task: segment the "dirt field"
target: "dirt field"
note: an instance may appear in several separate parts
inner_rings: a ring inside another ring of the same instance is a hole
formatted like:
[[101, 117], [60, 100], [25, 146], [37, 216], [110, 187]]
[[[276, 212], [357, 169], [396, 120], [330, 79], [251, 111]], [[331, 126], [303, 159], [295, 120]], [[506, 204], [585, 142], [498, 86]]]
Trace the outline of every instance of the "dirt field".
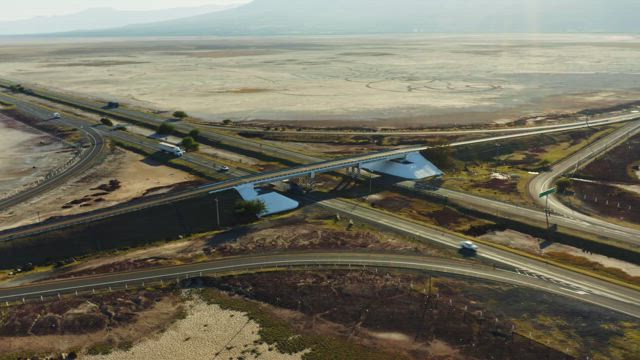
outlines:
[[592, 162], [575, 174], [575, 177], [592, 180], [596, 180], [624, 184], [640, 184], [640, 176], [637, 175], [640, 171], [632, 168], [640, 162], [640, 136], [635, 136], [606, 154], [602, 157]]
[[[0, 321], [0, 354], [11, 358], [32, 354], [68, 353], [72, 351], [80, 353], [90, 349], [110, 349], [128, 346], [143, 334], [153, 334], [167, 327], [178, 315], [180, 308], [179, 299], [167, 291], [152, 291], [140, 290], [136, 291], [115, 293], [107, 295], [90, 297], [64, 298], [53, 303], [33, 304], [2, 310], [2, 321]], [[12, 357], [8, 354], [17, 355]]]
[[[88, 359], [126, 359], [153, 358], [278, 359], [299, 359], [301, 354], [309, 354], [311, 359], [334, 359], [337, 352], [345, 359], [449, 359], [470, 360], [484, 358], [525, 360], [587, 358], [598, 359], [634, 359], [640, 352], [635, 339], [640, 331], [639, 323], [624, 316], [579, 302], [516, 287], [417, 273], [370, 271], [283, 272], [218, 278], [191, 279], [182, 281], [183, 291], [150, 289], [111, 293], [92, 297], [68, 297], [48, 303], [34, 303], [0, 310], [0, 355], [10, 357], [65, 353], [91, 354]], [[221, 293], [210, 288], [217, 288], [243, 297]]]
[[[610, 359], [635, 358], [640, 350], [632, 340], [640, 330], [637, 322], [611, 312], [573, 301], [514, 287], [439, 277], [432, 279], [432, 290], [428, 291], [430, 282], [426, 274], [414, 275], [368, 271], [336, 272], [325, 273], [279, 273], [212, 279], [211, 285], [289, 310], [279, 316], [301, 331], [348, 338], [357, 343], [383, 351], [398, 351], [400, 356], [417, 359], [434, 358], [437, 354], [443, 359], [561, 359], [566, 357], [535, 342], [537, 341], [577, 358]], [[511, 341], [509, 333], [513, 328], [517, 334]], [[483, 320], [477, 321], [481, 311]], [[295, 313], [304, 313], [303, 318]]]
[[561, 197], [564, 202], [576, 210], [597, 216], [604, 216], [619, 222], [625, 222], [635, 224], [640, 224], [640, 194], [635, 191], [635, 187], [625, 189], [608, 183], [573, 181], [571, 187], [571, 192]]
[[561, 198], [565, 203], [574, 208], [594, 215], [607, 217], [616, 221], [636, 224], [640, 224], [640, 179], [638, 175], [640, 171], [635, 169], [640, 163], [640, 136], [635, 136], [579, 171], [574, 176], [569, 189]]
[[13, 119], [6, 115], [0, 113], [0, 198], [15, 192], [19, 189], [30, 185], [41, 177], [45, 176], [48, 172], [55, 169], [74, 157], [74, 151], [59, 140]]
[[253, 357], [268, 360], [292, 360], [301, 359], [301, 353], [292, 355], [280, 353], [264, 343], [260, 343], [259, 326], [256, 322], [249, 319], [246, 314], [234, 311], [224, 310], [217, 306], [207, 304], [196, 296], [192, 300], [188, 301], [183, 305], [187, 311], [183, 319], [179, 320], [161, 333], [140, 342], [129, 349], [116, 351], [108, 355], [88, 356], [84, 359], [93, 360], [158, 359], [241, 359]]
[[179, 170], [172, 169], [150, 161], [139, 155], [119, 149], [113, 148], [111, 153], [104, 162], [87, 173], [65, 185], [24, 203], [0, 213], [0, 228], [8, 228], [35, 222], [39, 218], [43, 220], [55, 216], [68, 215], [110, 206], [149, 194], [156, 194], [168, 191], [176, 184], [198, 181], [195, 177]]
[[165, 110], [181, 109], [209, 120], [219, 121], [226, 118], [237, 120], [306, 120], [317, 125], [344, 126], [344, 122], [399, 126], [458, 125], [484, 123], [506, 123], [522, 116], [576, 110], [594, 106], [609, 105], [638, 99], [638, 59], [640, 40], [632, 35], [626, 37], [563, 35], [538, 36], [535, 41], [525, 36], [439, 36], [417, 35], [399, 38], [387, 37], [267, 38], [175, 40], [134, 41], [76, 42], [48, 40], [44, 43], [7, 43], [0, 45], [0, 76], [44, 85]]

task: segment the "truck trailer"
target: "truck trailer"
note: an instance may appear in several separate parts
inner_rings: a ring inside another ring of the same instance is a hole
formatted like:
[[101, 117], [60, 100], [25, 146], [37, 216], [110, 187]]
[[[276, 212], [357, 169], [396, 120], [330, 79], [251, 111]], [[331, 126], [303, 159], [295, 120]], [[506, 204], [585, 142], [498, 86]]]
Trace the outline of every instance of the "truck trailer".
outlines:
[[175, 145], [167, 143], [160, 143], [160, 149], [161, 151], [178, 157], [182, 157], [185, 153], [183, 149]]

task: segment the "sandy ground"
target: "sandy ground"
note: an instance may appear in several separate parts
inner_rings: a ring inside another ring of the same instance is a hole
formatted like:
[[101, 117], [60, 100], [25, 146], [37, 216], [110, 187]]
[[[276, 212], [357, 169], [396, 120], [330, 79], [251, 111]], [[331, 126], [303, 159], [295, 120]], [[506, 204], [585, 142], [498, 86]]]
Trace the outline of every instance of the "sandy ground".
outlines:
[[128, 351], [116, 351], [109, 355], [97, 356], [87, 356], [83, 359], [98, 360], [145, 359], [227, 359], [253, 358], [249, 351], [260, 352], [259, 359], [272, 360], [302, 359], [302, 354], [289, 355], [269, 350], [269, 346], [265, 344], [256, 344], [260, 339], [258, 334], [259, 325], [240, 312], [222, 310], [218, 305], [208, 305], [198, 298], [186, 303], [187, 315], [184, 320], [179, 320], [165, 331], [152, 339], [145, 340], [135, 345]]
[[529, 235], [512, 230], [504, 230], [506, 231], [491, 232], [479, 237], [479, 239], [485, 240], [508, 246], [514, 248], [538, 254], [540, 250], [539, 239]]
[[544, 249], [544, 252], [564, 252], [576, 256], [584, 257], [588, 259], [599, 263], [607, 267], [611, 267], [621, 269], [630, 275], [635, 276], [640, 276], [640, 266], [612, 258], [597, 254], [590, 254], [584, 253], [578, 248], [556, 243], [549, 246]]
[[[196, 180], [194, 176], [187, 173], [145, 160], [143, 156], [118, 149], [114, 149], [104, 162], [81, 177], [43, 195], [0, 213], [0, 228], [8, 228], [31, 223], [37, 221], [38, 217], [42, 220], [52, 216], [70, 215], [110, 206], [142, 196], [150, 189], [168, 186], [179, 183]], [[109, 193], [99, 190], [95, 190], [98, 186], [106, 184], [111, 180], [120, 180], [121, 188]], [[90, 197], [90, 201], [65, 209], [61, 207], [72, 201]]]
[[73, 150], [58, 140], [44, 133], [23, 124], [0, 113], [0, 198], [7, 196], [22, 188], [30, 185], [51, 171], [74, 157]]
[[278, 120], [322, 120], [324, 124], [345, 125], [344, 120], [373, 121], [380, 119], [395, 119], [384, 123], [399, 126], [504, 122], [514, 117], [558, 111], [569, 111], [591, 106], [638, 100], [640, 74], [640, 36], [548, 35], [531, 39], [526, 36], [439, 36], [417, 35], [397, 37], [262, 38], [258, 40], [246, 38], [216, 38], [138, 41], [114, 40], [98, 42], [57, 42], [49, 38], [45, 43], [0, 43], [0, 76], [43, 85], [164, 110], [181, 109], [209, 120], [219, 121], [226, 118], [237, 120], [273, 119]]

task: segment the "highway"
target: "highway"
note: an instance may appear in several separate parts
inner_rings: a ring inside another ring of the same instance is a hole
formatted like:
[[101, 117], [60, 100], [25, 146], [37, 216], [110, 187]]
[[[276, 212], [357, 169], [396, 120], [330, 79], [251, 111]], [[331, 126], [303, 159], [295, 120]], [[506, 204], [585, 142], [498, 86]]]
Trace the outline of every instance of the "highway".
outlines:
[[352, 136], [443, 136], [501, 134], [550, 130], [558, 130], [566, 128], [585, 127], [597, 127], [623, 121], [628, 121], [628, 119], [637, 118], [639, 114], [630, 112], [627, 114], [623, 114], [613, 117], [583, 121], [574, 121], [561, 124], [534, 126], [500, 127], [496, 128], [478, 129], [438, 130], [372, 130], [368, 131], [348, 130], [330, 130], [326, 129], [300, 130], [285, 129], [271, 130], [253, 127], [228, 126], [209, 123], [200, 124], [205, 128], [214, 129], [218, 131], [230, 131], [238, 133], [253, 134], [280, 134], [313, 135]]
[[306, 252], [304, 253], [287, 253], [234, 257], [194, 264], [156, 268], [136, 271], [76, 278], [38, 283], [12, 288], [0, 289], [0, 302], [18, 301], [43, 297], [55, 297], [59, 294], [66, 294], [78, 292], [88, 292], [120, 289], [163, 281], [169, 283], [195, 277], [245, 271], [273, 270], [275, 268], [312, 268], [321, 267], [325, 269], [335, 267], [360, 270], [364, 267], [395, 269], [408, 269], [463, 276], [476, 279], [485, 280], [514, 285], [558, 295], [616, 311], [640, 319], [640, 308], [639, 304], [614, 299], [576, 288], [558, 281], [551, 281], [545, 277], [508, 269], [498, 269], [463, 261], [386, 253], [382, 254], [350, 252]]
[[[304, 175], [313, 172], [333, 171], [344, 167], [356, 165], [362, 162], [397, 157], [409, 152], [421, 151], [428, 147], [411, 147], [407, 148], [326, 161], [308, 155], [293, 153], [289, 150], [278, 149], [283, 153], [293, 156], [304, 157], [306, 161], [312, 161], [317, 163], [265, 174], [250, 174], [239, 169], [233, 169], [230, 175], [237, 176], [233, 179], [181, 193], [145, 199], [131, 204], [127, 204], [64, 219], [53, 223], [41, 224], [0, 232], [0, 241], [4, 241], [98, 220], [113, 216], [202, 195], [210, 192], [223, 191], [248, 183], [267, 183]], [[441, 194], [473, 207], [518, 218], [527, 213], [539, 221], [544, 216], [542, 212], [475, 196], [441, 189]], [[585, 228], [584, 222], [569, 218], [555, 217], [554, 223], [579, 231], [586, 231], [593, 234], [637, 245], [640, 238], [636, 236], [629, 236], [629, 231], [596, 225]], [[582, 123], [567, 127], [538, 130], [531, 132], [512, 134], [455, 143], [451, 146], [461, 146], [489, 141], [495, 141], [582, 128], [586, 126]], [[152, 150], [157, 149], [157, 142], [146, 139], [142, 140], [125, 132], [117, 132], [106, 131], [103, 135], [118, 138], [128, 137], [123, 140], [145, 146]], [[184, 159], [200, 166], [216, 169], [217, 164], [200, 159], [193, 155], [189, 155]], [[636, 119], [637, 113], [602, 120], [601, 125]], [[38, 106], [13, 100], [22, 109], [30, 109]], [[251, 142], [245, 139], [240, 139], [231, 136], [235, 141], [242, 140], [242, 147]], [[635, 127], [638, 122], [633, 122], [622, 129], [627, 129], [631, 126]], [[258, 147], [262, 145], [253, 144]]]
[[[582, 149], [571, 156], [553, 165], [552, 170], [537, 176], [530, 182], [528, 187], [530, 195], [544, 208], [546, 201], [538, 196], [541, 192], [553, 188], [557, 179], [563, 175], [577, 170], [640, 132], [640, 121], [630, 123], [590, 145]], [[640, 245], [640, 230], [615, 224], [574, 211], [565, 205], [555, 196], [550, 196], [548, 200], [548, 207], [556, 214], [562, 215], [570, 221], [590, 230], [599, 229], [599, 233], [618, 240], [626, 239]], [[554, 217], [555, 222], [561, 218]]]
[[[89, 141], [89, 149], [82, 149], [79, 159], [59, 173], [52, 177], [46, 179], [36, 186], [27, 189], [7, 198], [0, 200], [0, 211], [4, 210], [33, 198], [57, 187], [65, 183], [70, 179], [82, 174], [93, 167], [102, 157], [106, 151], [105, 143], [100, 133], [92, 128], [83, 128], [81, 130]], [[48, 120], [66, 125], [75, 126], [64, 119], [51, 119], [51, 112], [40, 108], [33, 108], [29, 115], [41, 120]], [[13, 98], [6, 97], [0, 92], [0, 99], [14, 104]], [[21, 109], [24, 109], [29, 104], [21, 104]]]
[[[199, 136], [209, 142], [244, 150], [258, 154], [262, 154], [300, 164], [306, 164], [321, 161], [319, 158], [302, 153], [298, 150], [288, 149], [281, 146], [276, 146], [237, 136], [227, 134], [227, 128], [207, 126], [178, 122], [173, 124], [180, 133], [187, 134], [196, 127], [200, 132]], [[113, 109], [104, 109], [105, 102], [95, 100], [79, 98], [37, 87], [30, 87], [36, 95], [52, 101], [70, 105], [96, 113], [121, 119], [130, 122], [138, 123], [154, 129], [162, 123], [168, 120], [168, 118], [124, 107]], [[505, 132], [516, 132], [516, 134], [509, 134], [455, 143], [450, 146], [459, 146], [518, 138], [527, 136], [569, 131], [591, 127], [604, 126], [629, 121], [640, 118], [640, 113], [628, 113], [590, 121], [583, 121], [571, 123], [532, 127], [512, 128]], [[491, 133], [495, 131], [479, 130], [463, 130], [464, 134]], [[0, 79], [0, 86], [7, 87], [18, 83], [4, 79]], [[418, 146], [407, 152], [424, 150], [428, 147]], [[506, 129], [500, 129], [497, 133], [502, 133]]]
[[[298, 163], [307, 163], [314, 162], [318, 159], [302, 154], [293, 152], [282, 148], [265, 143], [259, 143], [243, 138], [226, 134], [222, 132], [213, 132], [203, 127], [196, 126], [181, 122], [177, 122], [173, 124], [177, 131], [183, 134], [187, 134], [192, 130], [196, 128], [200, 130], [199, 140], [231, 147], [239, 148], [257, 154], [261, 154]], [[105, 109], [105, 102], [100, 102], [88, 99], [81, 99], [64, 94], [53, 92], [46, 89], [34, 88], [34, 95], [53, 101], [68, 105], [125, 121], [139, 124], [154, 129], [161, 124], [170, 118], [122, 107], [115, 109]], [[0, 86], [7, 88], [18, 83], [7, 80], [0, 79]]]
[[[258, 174], [249, 174], [240, 177], [179, 193], [145, 199], [134, 203], [125, 204], [80, 215], [61, 219], [53, 223], [38, 224], [0, 232], [0, 242], [22, 237], [30, 236], [79, 224], [95, 221], [122, 214], [136, 211], [146, 208], [170, 203], [206, 194], [212, 192], [219, 192], [233, 189], [241, 185], [250, 184], [260, 185], [308, 175], [312, 173], [318, 173], [334, 171], [367, 162], [400, 158], [409, 153], [429, 149], [423, 146], [398, 149], [323, 161], [308, 165], [304, 165], [287, 169]], [[533, 135], [530, 133], [514, 134], [479, 140], [454, 144], [456, 146], [460, 146], [483, 141], [496, 141], [496, 139], [509, 139], [517, 137]], [[555, 129], [553, 130], [541, 130], [534, 133], [536, 134], [561, 130]], [[199, 165], [208, 165], [200, 163]], [[235, 171], [240, 174], [237, 169]]]
[[[177, 194], [153, 197], [136, 202], [77, 216], [46, 224], [37, 224], [33, 226], [1, 233], [0, 239], [7, 240], [18, 237], [36, 234], [79, 223], [94, 221], [119, 214], [185, 199], [192, 196], [200, 196], [211, 191], [220, 190], [255, 181], [271, 181], [282, 176], [291, 176], [302, 171], [316, 170], [360, 161], [368, 159], [401, 154], [405, 149], [366, 155], [354, 158], [334, 160], [268, 174], [250, 175], [197, 189]], [[502, 250], [487, 247], [481, 249], [480, 256], [496, 263], [513, 267], [537, 277], [543, 277], [570, 287], [580, 293], [585, 292], [623, 302], [636, 303], [639, 296], [635, 291], [584, 275], [579, 274], [543, 262]], [[319, 205], [334, 211], [343, 213], [350, 217], [405, 234], [420, 240], [434, 242], [457, 249], [461, 241], [466, 239], [456, 235], [433, 229], [399, 217], [377, 210], [356, 206], [346, 201], [334, 199], [320, 202]], [[409, 151], [417, 151], [413, 148]]]
[[[396, 184], [396, 186], [412, 191], [424, 193], [428, 195], [434, 195], [446, 198], [449, 202], [458, 204], [466, 209], [472, 210], [502, 218], [533, 225], [546, 226], [546, 213], [541, 209], [536, 209], [522, 206], [444, 188], [437, 188], [425, 187], [420, 182], [406, 181]], [[584, 233], [594, 235], [603, 239], [611, 239], [636, 248], [640, 247], [640, 237], [636, 229], [623, 227], [615, 228], [600, 225], [596, 223], [597, 219], [589, 218], [589, 225], [585, 225], [586, 221], [565, 216], [561, 214], [551, 214], [550, 222], [564, 228], [572, 230], [578, 233]]]

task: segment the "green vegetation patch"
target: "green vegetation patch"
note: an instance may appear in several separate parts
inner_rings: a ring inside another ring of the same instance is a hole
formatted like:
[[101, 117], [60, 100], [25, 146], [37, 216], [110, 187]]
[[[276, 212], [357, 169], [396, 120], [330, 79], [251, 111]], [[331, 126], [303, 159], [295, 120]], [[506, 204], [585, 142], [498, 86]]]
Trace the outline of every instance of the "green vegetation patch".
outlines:
[[107, 355], [111, 354], [114, 350], [113, 345], [112, 345], [108, 343], [100, 343], [92, 346], [88, 349], [87, 350], [87, 354], [90, 355]]

